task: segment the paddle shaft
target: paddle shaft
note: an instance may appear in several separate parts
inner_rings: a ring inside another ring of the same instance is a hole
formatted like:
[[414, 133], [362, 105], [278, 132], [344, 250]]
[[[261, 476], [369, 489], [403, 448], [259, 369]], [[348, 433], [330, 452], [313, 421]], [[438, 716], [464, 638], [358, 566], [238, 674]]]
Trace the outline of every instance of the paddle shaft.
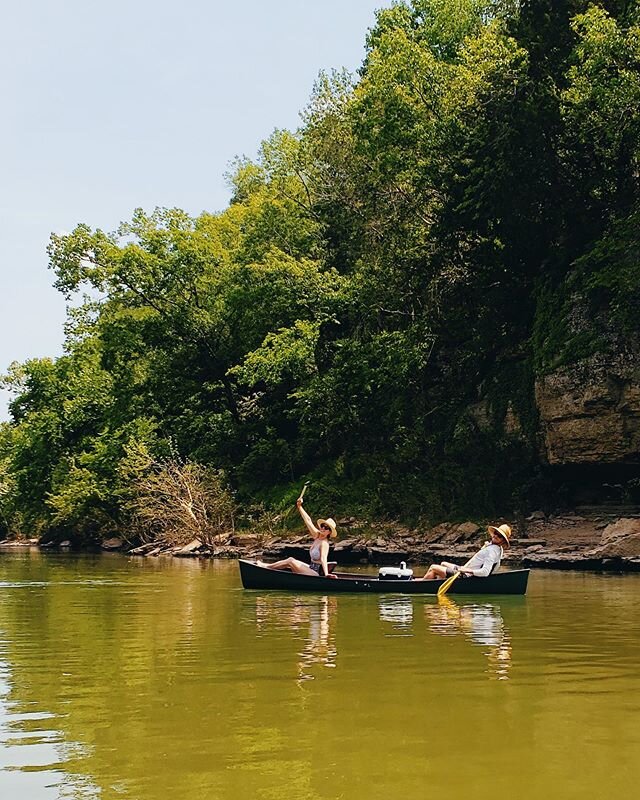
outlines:
[[444, 596], [451, 586], [462, 573], [458, 571], [444, 581], [444, 582], [440, 587], [437, 592], [437, 597]]

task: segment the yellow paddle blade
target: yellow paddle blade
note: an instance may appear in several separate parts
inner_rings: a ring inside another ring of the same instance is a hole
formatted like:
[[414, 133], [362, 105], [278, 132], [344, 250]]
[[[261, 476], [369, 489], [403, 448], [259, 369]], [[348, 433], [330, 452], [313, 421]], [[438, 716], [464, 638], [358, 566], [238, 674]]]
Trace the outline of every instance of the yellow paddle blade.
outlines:
[[460, 575], [460, 572], [457, 572], [445, 580], [443, 584], [440, 587], [437, 592], [437, 597], [441, 597], [448, 591], [450, 587]]

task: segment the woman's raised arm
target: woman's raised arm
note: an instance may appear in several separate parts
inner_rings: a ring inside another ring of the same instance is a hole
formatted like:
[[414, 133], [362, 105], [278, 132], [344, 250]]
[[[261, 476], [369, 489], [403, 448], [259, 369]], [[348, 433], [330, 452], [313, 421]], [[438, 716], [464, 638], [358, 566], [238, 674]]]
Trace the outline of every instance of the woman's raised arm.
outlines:
[[299, 498], [296, 503], [299, 512], [306, 526], [310, 532], [314, 537], [318, 535], [319, 531], [308, 514], [303, 507], [303, 502], [301, 498]]

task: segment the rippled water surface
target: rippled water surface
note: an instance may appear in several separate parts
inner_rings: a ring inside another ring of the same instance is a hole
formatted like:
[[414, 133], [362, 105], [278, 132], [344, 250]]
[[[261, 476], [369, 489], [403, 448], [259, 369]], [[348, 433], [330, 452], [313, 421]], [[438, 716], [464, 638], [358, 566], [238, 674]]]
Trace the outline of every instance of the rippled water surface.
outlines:
[[533, 572], [527, 598], [361, 596], [317, 596], [242, 591], [235, 563], [20, 554], [0, 554], [0, 798], [35, 800], [127, 798], [131, 800], [259, 798], [343, 798], [350, 800], [430, 796], [441, 798], [578, 798], [629, 797], [640, 759], [640, 576]]

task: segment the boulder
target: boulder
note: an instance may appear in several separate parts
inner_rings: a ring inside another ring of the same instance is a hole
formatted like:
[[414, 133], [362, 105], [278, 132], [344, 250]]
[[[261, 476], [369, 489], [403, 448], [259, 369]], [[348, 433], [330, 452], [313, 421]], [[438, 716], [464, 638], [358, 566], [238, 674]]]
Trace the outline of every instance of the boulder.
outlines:
[[468, 521], [457, 526], [453, 534], [452, 542], [459, 543], [466, 542], [476, 538], [481, 529], [475, 522]]
[[101, 549], [108, 551], [114, 551], [119, 550], [124, 546], [124, 541], [120, 538], [116, 537], [112, 537], [103, 541], [101, 545]]
[[195, 554], [202, 546], [202, 542], [198, 539], [194, 539], [189, 543], [178, 549], [172, 552], [174, 555], [180, 557], [191, 556]]
[[620, 539], [640, 534], [640, 519], [636, 518], [620, 518], [606, 527], [602, 533], [601, 542], [603, 545]]
[[358, 539], [354, 538], [342, 540], [336, 544], [333, 548], [334, 552], [347, 552], [351, 551], [358, 542]]
[[626, 559], [640, 557], [640, 519], [634, 518], [622, 518], [607, 526], [603, 531], [600, 545], [589, 552], [591, 556], [606, 559]]

